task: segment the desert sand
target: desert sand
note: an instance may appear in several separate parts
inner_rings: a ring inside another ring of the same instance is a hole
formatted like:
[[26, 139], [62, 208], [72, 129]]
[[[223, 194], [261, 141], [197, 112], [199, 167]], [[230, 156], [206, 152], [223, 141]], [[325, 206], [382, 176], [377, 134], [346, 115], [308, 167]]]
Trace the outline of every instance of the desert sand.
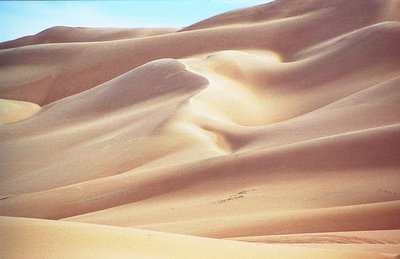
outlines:
[[221, 14], [184, 28], [115, 29], [54, 27], [33, 35], [0, 44], [0, 258], [86, 258], [400, 258], [400, 0], [313, 0], [301, 1], [277, 0], [270, 3]]

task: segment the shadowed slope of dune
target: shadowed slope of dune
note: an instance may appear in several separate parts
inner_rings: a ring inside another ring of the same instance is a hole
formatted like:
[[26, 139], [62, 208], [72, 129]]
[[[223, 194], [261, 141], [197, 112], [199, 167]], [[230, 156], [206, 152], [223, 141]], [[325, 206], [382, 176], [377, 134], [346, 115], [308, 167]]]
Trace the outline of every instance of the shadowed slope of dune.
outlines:
[[[206, 79], [186, 71], [184, 65], [175, 60], [159, 60], [147, 64], [88, 91], [64, 99], [44, 107], [38, 115], [17, 125], [4, 126], [1, 130], [1, 138], [5, 140], [0, 147], [6, 151], [1, 160], [3, 171], [1, 177], [2, 193], [13, 193], [38, 191], [114, 174], [136, 167], [148, 161], [169, 153], [175, 149], [196, 145], [196, 138], [182, 132], [169, 132], [163, 128], [180, 106], [185, 105], [190, 97], [208, 84]], [[60, 175], [58, 169], [63, 167], [69, 169]], [[98, 163], [99, 155], [103, 156], [102, 163]], [[35, 185], [30, 184], [33, 176], [35, 180]], [[139, 147], [142, 152], [135, 152]], [[21, 189], [15, 188], [19, 185]]]
[[[1, 44], [0, 57], [0, 216], [0, 236], [7, 256], [18, 256], [29, 252], [39, 256], [107, 255], [111, 256], [228, 258], [386, 258], [399, 256], [400, 174], [400, 4], [399, 0], [331, 1], [300, 1], [278, 0], [271, 3], [218, 15], [178, 31], [167, 29], [100, 29], [55, 27], [32, 36]], [[271, 244], [251, 244], [217, 239], [230, 239]], [[54, 237], [64, 245], [45, 246]], [[76, 241], [79, 235], [93, 250]], [[149, 230], [183, 234], [187, 236], [153, 232]], [[37, 218], [42, 220], [20, 219], [13, 217]], [[17, 242], [23, 249], [13, 249]], [[27, 241], [38, 235], [35, 242]]]
[[127, 39], [138, 38], [170, 33], [174, 32], [178, 29], [170, 28], [139, 28], [135, 29], [127, 28], [94, 28], [76, 27], [56, 26], [40, 32], [34, 35], [24, 37], [0, 43], [0, 49], [4, 49], [13, 48], [31, 45], [51, 43], [83, 42], [92, 42], [107, 41]]

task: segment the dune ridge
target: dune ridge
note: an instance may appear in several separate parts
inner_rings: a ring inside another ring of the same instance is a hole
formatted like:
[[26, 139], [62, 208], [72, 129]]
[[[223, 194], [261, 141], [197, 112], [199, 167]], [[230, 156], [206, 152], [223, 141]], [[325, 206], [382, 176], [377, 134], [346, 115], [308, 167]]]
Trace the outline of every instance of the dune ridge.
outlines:
[[6, 49], [38, 44], [55, 43], [82, 42], [96, 42], [118, 40], [145, 37], [169, 33], [177, 31], [177, 29], [173, 28], [102, 28], [72, 27], [62, 26], [55, 26], [42, 31], [35, 35], [28, 36], [0, 43], [0, 49]]
[[36, 34], [0, 44], [0, 248], [0, 257], [21, 258], [28, 254], [36, 258], [48, 257], [209, 258], [398, 258], [400, 254], [400, 111], [400, 4], [399, 0], [331, 1], [306, 0], [296, 4], [288, 0], [277, 0], [267, 4], [236, 10], [207, 19], [181, 29], [167, 28], [134, 29], [53, 27]]

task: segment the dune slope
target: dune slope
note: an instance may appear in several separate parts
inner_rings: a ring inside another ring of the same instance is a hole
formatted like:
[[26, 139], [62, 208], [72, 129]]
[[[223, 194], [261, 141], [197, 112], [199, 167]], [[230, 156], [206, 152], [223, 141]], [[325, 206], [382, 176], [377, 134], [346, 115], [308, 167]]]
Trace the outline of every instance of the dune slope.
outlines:
[[[149, 231], [135, 230], [78, 223], [55, 222], [33, 219], [19, 219], [3, 217], [0, 220], [0, 229], [12, 234], [2, 237], [1, 247], [6, 249], [1, 249], [0, 255], [9, 258], [17, 257], [22, 253], [29, 253], [31, 258], [40, 258], [44, 250], [48, 251], [47, 255], [53, 258], [60, 257], [111, 258], [117, 257], [130, 258], [219, 258], [223, 257], [230, 258], [280, 258], [296, 254], [302, 257], [308, 256], [308, 249], [292, 248], [281, 246], [257, 245], [249, 243], [210, 239]], [[314, 257], [335, 258], [352, 258], [356, 257], [371, 258], [389, 258], [368, 252], [353, 252], [332, 251], [320, 249], [315, 249]], [[7, 249], [17, 243], [21, 246], [17, 249]]]
[[288, 0], [277, 0], [270, 3], [222, 14], [181, 29], [130, 29], [53, 27], [35, 35], [0, 44], [0, 217], [0, 257], [19, 258], [29, 255], [35, 257], [222, 258], [397, 258], [400, 251], [400, 0], [332, 1], [307, 0], [296, 4]]

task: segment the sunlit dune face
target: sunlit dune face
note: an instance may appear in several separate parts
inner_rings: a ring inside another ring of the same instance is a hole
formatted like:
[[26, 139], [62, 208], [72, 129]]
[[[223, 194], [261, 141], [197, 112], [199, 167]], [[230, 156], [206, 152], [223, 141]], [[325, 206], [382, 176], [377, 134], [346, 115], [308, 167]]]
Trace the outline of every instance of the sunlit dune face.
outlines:
[[[56, 26], [34, 35], [0, 43], [0, 258], [319, 258], [378, 259], [398, 258], [400, 254], [400, 90], [400, 6], [398, 0], [313, 0], [301, 1], [277, 0], [271, 3], [225, 13], [182, 28], [95, 28]], [[174, 1], [162, 11], [171, 17], [184, 2], [198, 9], [208, 1]], [[157, 2], [155, 9], [166, 5], [164, 1]], [[210, 1], [209, 5], [219, 5], [222, 1]], [[141, 1], [142, 8], [152, 1]]]
[[11, 123], [16, 122], [23, 120], [32, 116], [40, 110], [40, 106], [36, 105], [36, 104], [19, 101], [15, 101], [3, 99], [0, 99], [0, 123], [3, 124]]
[[[272, 67], [279, 62], [279, 58], [276, 54], [260, 51], [225, 51], [196, 58], [190, 59], [184, 61], [190, 68], [208, 78], [210, 82], [208, 87], [203, 91], [191, 99], [191, 104], [195, 112], [206, 114], [217, 119], [242, 125], [259, 125], [271, 123], [276, 121], [276, 113], [274, 103], [274, 94], [264, 90], [263, 88], [268, 88], [268, 82], [264, 85], [255, 85], [250, 83], [255, 79], [254, 73], [257, 73], [257, 62]], [[248, 72], [254, 69], [254, 72]], [[254, 64], [251, 63], [255, 60]]]

